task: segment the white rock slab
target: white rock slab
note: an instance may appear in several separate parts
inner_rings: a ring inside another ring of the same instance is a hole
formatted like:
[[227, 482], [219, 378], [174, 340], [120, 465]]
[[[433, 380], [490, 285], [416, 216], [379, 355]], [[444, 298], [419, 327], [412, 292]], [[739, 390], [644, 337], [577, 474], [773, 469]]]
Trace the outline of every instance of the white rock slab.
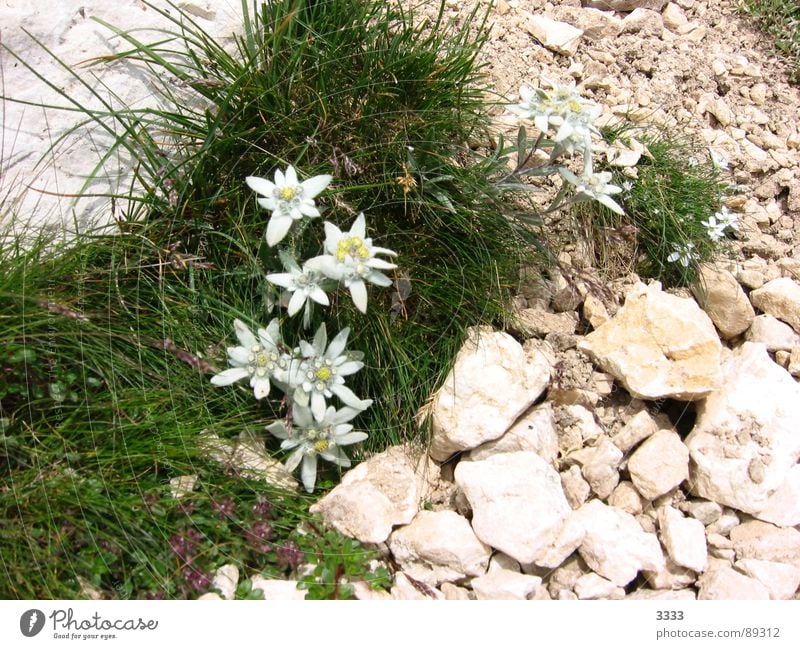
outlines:
[[507, 431], [520, 415], [524, 413], [543, 392], [550, 380], [550, 365], [542, 353], [532, 350], [528, 356], [520, 344], [506, 333], [493, 331], [490, 327], [476, 327], [471, 329], [467, 340], [458, 354], [453, 367], [440, 390], [436, 393], [431, 408], [432, 436], [430, 456], [437, 461], [445, 461], [455, 453], [475, 448], [483, 443], [497, 439]]
[[699, 588], [698, 595], [698, 600], [765, 600], [770, 599], [770, 594], [767, 588], [758, 580], [738, 572], [723, 561], [713, 563], [711, 567], [698, 579], [697, 584]]
[[217, 569], [212, 580], [212, 587], [218, 590], [224, 600], [231, 600], [235, 599], [235, 594], [239, 579], [239, 568], [233, 564], [226, 564]]
[[625, 598], [625, 590], [612, 582], [593, 572], [579, 577], [573, 588], [575, 593], [580, 600], [584, 600], [611, 599], [616, 600]]
[[745, 339], [751, 342], [763, 343], [769, 352], [784, 351], [790, 351], [794, 348], [800, 346], [800, 336], [788, 325], [768, 314], [763, 314], [756, 317], [750, 327], [745, 334]]
[[558, 455], [558, 434], [556, 430], [552, 405], [549, 401], [535, 407], [525, 414], [504, 434], [497, 440], [485, 443], [469, 452], [469, 459], [474, 460], [482, 460], [494, 454], [521, 451], [532, 451], [550, 463], [554, 463]]
[[419, 504], [439, 476], [439, 468], [425, 458], [416, 459], [413, 450], [403, 447], [392, 447], [370, 458], [345, 474], [340, 484], [310, 508], [310, 513], [320, 513], [325, 520], [343, 534], [366, 543], [381, 543], [388, 538], [394, 526], [409, 524], [419, 511]]
[[659, 283], [648, 286], [640, 285], [627, 294], [625, 303], [611, 320], [589, 334], [578, 343], [578, 349], [585, 352], [607, 372], [613, 375], [636, 397], [642, 399], [657, 399], [669, 397], [681, 400], [695, 400], [704, 398], [718, 387], [720, 379], [720, 356], [722, 347], [712, 321], [699, 307], [694, 300], [682, 298], [662, 292]]
[[252, 590], [262, 589], [264, 600], [304, 600], [306, 596], [307, 591], [298, 589], [298, 581], [273, 579], [267, 579], [260, 575], [256, 575], [250, 578]]
[[689, 450], [676, 432], [662, 429], [647, 438], [631, 456], [628, 461], [628, 469], [634, 486], [645, 499], [652, 500], [676, 487], [689, 477]]
[[455, 470], [455, 481], [466, 497], [473, 511], [472, 526], [479, 539], [492, 547], [498, 549], [524, 564], [533, 562], [539, 552], [545, 548], [559, 529], [566, 516], [572, 511], [564, 495], [558, 473], [535, 453], [525, 451], [495, 455], [480, 461], [459, 462]]
[[795, 467], [800, 457], [800, 437], [797, 433], [797, 423], [800, 419], [800, 388], [792, 377], [770, 359], [763, 345], [746, 342], [728, 356], [723, 364], [723, 382], [721, 388], [698, 406], [696, 426], [686, 439], [693, 462], [690, 483], [692, 492], [707, 499], [736, 509], [767, 521], [791, 525], [800, 523], [800, 501], [791, 499], [796, 473]]
[[525, 23], [526, 30], [546, 48], [560, 54], [571, 56], [575, 55], [579, 47], [583, 31], [566, 23], [557, 21], [540, 14], [529, 14], [528, 19]]
[[542, 579], [537, 576], [527, 575], [505, 569], [499, 568], [491, 571], [486, 574], [471, 581], [471, 586], [477, 600], [525, 600], [533, 596], [541, 585]]
[[800, 585], [800, 568], [789, 564], [755, 559], [743, 559], [735, 562], [735, 567], [748, 576], [755, 578], [765, 586], [769, 592], [771, 600], [788, 600], [794, 597]]
[[692, 291], [700, 305], [716, 326], [723, 338], [729, 339], [739, 335], [750, 327], [755, 317], [755, 312], [749, 300], [734, 275], [722, 267], [705, 264], [700, 267], [697, 281], [692, 285]]
[[800, 284], [787, 277], [782, 277], [770, 281], [762, 287], [751, 292], [750, 299], [754, 306], [764, 312], [789, 324], [795, 332], [800, 333]]
[[589, 567], [600, 575], [623, 587], [633, 580], [640, 570], [648, 570], [659, 571], [665, 566], [665, 559], [658, 540], [654, 534], [646, 533], [633, 516], [619, 509], [608, 506], [598, 500], [592, 500], [575, 513], [581, 518], [586, 535], [579, 549], [579, 553]]
[[394, 557], [406, 573], [416, 579], [432, 585], [437, 585], [446, 581], [456, 581], [468, 576], [480, 576], [486, 572], [492, 552], [490, 547], [482, 543], [476, 536], [468, 520], [453, 511], [420, 511], [410, 523], [395, 530], [390, 537], [388, 543]]
[[730, 539], [736, 552], [737, 558], [742, 559], [750, 558], [785, 563], [800, 568], [800, 531], [790, 527], [779, 527], [761, 521], [751, 520], [734, 527], [730, 533]]
[[669, 556], [677, 565], [685, 567], [697, 572], [703, 572], [707, 566], [707, 550], [705, 528], [701, 522], [692, 518], [686, 518], [675, 508], [667, 506], [660, 510], [658, 515], [661, 540]]

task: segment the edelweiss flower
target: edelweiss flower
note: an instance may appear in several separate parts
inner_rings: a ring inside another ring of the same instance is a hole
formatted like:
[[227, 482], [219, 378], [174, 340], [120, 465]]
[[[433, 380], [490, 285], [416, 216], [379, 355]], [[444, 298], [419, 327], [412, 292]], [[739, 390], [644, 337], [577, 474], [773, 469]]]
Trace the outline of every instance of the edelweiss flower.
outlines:
[[682, 266], [687, 267], [695, 260], [694, 245], [691, 241], [684, 244], [673, 243], [673, 247], [674, 251], [667, 257], [667, 261], [672, 262], [679, 262]]
[[267, 281], [282, 287], [291, 295], [288, 305], [288, 316], [293, 316], [305, 306], [304, 326], [308, 329], [311, 313], [311, 300], [327, 307], [330, 303], [329, 298], [320, 286], [323, 276], [319, 271], [312, 268], [307, 263], [301, 268], [292, 256], [284, 251], [280, 251], [279, 256], [288, 273], [276, 273], [266, 275]]
[[259, 329], [257, 338], [244, 323], [237, 319], [234, 322], [235, 331], [241, 346], [227, 348], [229, 363], [232, 367], [212, 377], [211, 383], [217, 386], [226, 386], [248, 377], [256, 399], [261, 399], [269, 395], [271, 379], [283, 384], [290, 366], [289, 357], [280, 351], [281, 341], [278, 320], [274, 318], [266, 329]]
[[294, 386], [294, 402], [306, 408], [309, 404], [314, 417], [321, 421], [327, 407], [326, 400], [335, 395], [346, 405], [357, 410], [364, 410], [372, 404], [371, 399], [361, 400], [348, 388], [344, 385], [344, 377], [355, 373], [363, 367], [363, 362], [359, 361], [360, 354], [343, 353], [349, 333], [349, 328], [344, 329], [331, 341], [326, 350], [327, 338], [326, 326], [323, 322], [317, 330], [312, 345], [305, 341], [300, 341], [300, 350], [302, 357], [294, 362], [289, 378], [290, 384]]
[[545, 133], [552, 126], [558, 130], [553, 139], [564, 150], [572, 153], [576, 147], [581, 147], [586, 155], [590, 154], [591, 136], [599, 133], [593, 123], [602, 113], [602, 107], [580, 96], [577, 91], [574, 82], [566, 86], [558, 86], [548, 81], [544, 81], [553, 89], [549, 91], [522, 86], [520, 90], [521, 103], [509, 107], [510, 111], [524, 118], [532, 119], [537, 129]]
[[276, 169], [274, 182], [259, 177], [251, 176], [246, 178], [247, 185], [256, 192], [266, 197], [257, 199], [260, 206], [271, 211], [272, 215], [267, 225], [266, 238], [269, 245], [274, 246], [285, 237], [294, 221], [307, 217], [317, 217], [321, 214], [316, 207], [313, 199], [326, 188], [333, 178], [329, 175], [318, 175], [300, 183], [295, 170], [290, 164], [285, 173]]
[[320, 457], [341, 467], [346, 468], [352, 463], [341, 447], [363, 441], [368, 437], [367, 433], [352, 430], [353, 426], [347, 423], [360, 412], [352, 408], [344, 408], [337, 410], [332, 406], [328, 407], [320, 418], [315, 418], [307, 407], [294, 405], [292, 409], [292, 426], [288, 429], [284, 421], [277, 421], [266, 427], [270, 433], [282, 440], [281, 448], [285, 450], [295, 449], [285, 463], [286, 469], [293, 472], [302, 461], [301, 478], [305, 489], [309, 493], [313, 491], [316, 479], [317, 467], [317, 458]]
[[576, 188], [575, 201], [579, 202], [592, 199], [598, 201], [616, 213], [624, 215], [623, 209], [609, 196], [623, 191], [621, 187], [609, 183], [612, 177], [612, 172], [601, 172], [593, 173], [589, 164], [587, 170], [580, 178], [568, 169], [560, 168], [558, 173]]
[[354, 303], [362, 313], [366, 313], [367, 305], [367, 295], [366, 282], [385, 287], [391, 286], [392, 280], [379, 270], [394, 269], [396, 265], [376, 257], [377, 253], [396, 257], [396, 253], [388, 249], [373, 246], [371, 238], [366, 238], [366, 229], [364, 213], [360, 213], [348, 233], [344, 233], [334, 224], [325, 222], [326, 237], [324, 247], [329, 254], [313, 258], [306, 263], [311, 267], [318, 269], [328, 277], [341, 282], [349, 289]]

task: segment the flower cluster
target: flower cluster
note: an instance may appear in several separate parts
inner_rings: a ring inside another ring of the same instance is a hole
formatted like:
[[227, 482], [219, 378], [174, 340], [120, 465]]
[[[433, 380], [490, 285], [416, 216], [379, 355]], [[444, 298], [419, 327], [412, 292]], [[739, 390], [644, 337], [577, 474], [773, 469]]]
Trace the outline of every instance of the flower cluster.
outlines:
[[694, 250], [695, 245], [691, 242], [685, 243], [672, 243], [673, 252], [668, 255], [667, 260], [672, 263], [678, 262], [687, 269], [690, 264], [694, 262], [696, 258], [696, 254]]
[[738, 218], [734, 213], [730, 212], [728, 208], [723, 206], [721, 210], [716, 213], [705, 221], [701, 221], [702, 225], [706, 226], [710, 238], [714, 241], [718, 241], [725, 237], [729, 230], [738, 231]]
[[[355, 431], [349, 421], [372, 404], [372, 400], [359, 398], [346, 384], [346, 378], [363, 368], [362, 353], [345, 350], [350, 329], [345, 327], [329, 343], [325, 322], [320, 325], [311, 342], [302, 339], [296, 347], [287, 346], [282, 339], [278, 318], [254, 333], [239, 319], [234, 320], [234, 330], [240, 344], [227, 349], [229, 367], [211, 378], [212, 385], [225, 386], [247, 379], [256, 399], [260, 400], [270, 395], [272, 385], [282, 391], [289, 410], [285, 418], [269, 425], [266, 430], [282, 440], [281, 449], [293, 451], [286, 462], [287, 470], [293, 471], [302, 464], [301, 475], [303, 486], [311, 493], [315, 485], [318, 457], [346, 468], [351, 462], [341, 447], [366, 440], [367, 433]], [[388, 288], [393, 282], [381, 271], [397, 267], [379, 256], [397, 256], [392, 250], [375, 246], [367, 235], [365, 215], [361, 212], [346, 233], [330, 221], [324, 223], [325, 237], [322, 254], [301, 263], [287, 250], [278, 250], [278, 256], [285, 272], [268, 273], [265, 280], [284, 289], [284, 301], [290, 318], [303, 311], [305, 329], [310, 328], [312, 305], [330, 306], [327, 291], [340, 284], [348, 289], [355, 305], [364, 314], [367, 308], [367, 283]], [[333, 179], [323, 174], [300, 183], [293, 167], [289, 166], [286, 172], [276, 171], [274, 182], [254, 176], [245, 179], [249, 187], [264, 197], [258, 199], [259, 205], [272, 212], [266, 231], [267, 244], [274, 247], [284, 238], [295, 221], [320, 216], [314, 200]], [[338, 410], [330, 402], [336, 396], [345, 406]]]
[[[618, 214], [624, 214], [623, 208], [611, 197], [623, 191], [621, 187], [610, 183], [612, 176], [610, 172], [594, 173], [592, 163], [592, 138], [600, 134], [594, 123], [602, 113], [602, 107], [580, 96], [574, 82], [566, 86], [558, 86], [546, 80], [549, 90], [523, 85], [520, 90], [520, 103], [508, 107], [510, 111], [524, 119], [530, 119], [542, 134], [555, 130], [551, 138], [553, 145], [549, 158], [550, 165], [563, 153], [574, 154], [577, 149], [583, 155], [583, 171], [580, 176], [565, 167], [556, 167], [557, 172], [574, 190], [570, 202], [596, 200]], [[563, 206], [563, 190], [555, 199], [549, 210]]]

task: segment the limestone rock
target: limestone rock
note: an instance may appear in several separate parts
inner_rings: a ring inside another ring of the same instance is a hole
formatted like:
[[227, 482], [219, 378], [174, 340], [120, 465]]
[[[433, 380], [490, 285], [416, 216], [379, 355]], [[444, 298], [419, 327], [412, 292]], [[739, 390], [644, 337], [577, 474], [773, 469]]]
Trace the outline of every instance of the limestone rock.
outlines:
[[543, 15], [535, 15], [531, 14], [525, 24], [525, 29], [546, 48], [560, 54], [571, 56], [576, 54], [583, 34], [582, 30], [576, 28], [566, 23], [553, 20]]
[[471, 449], [502, 436], [519, 416], [528, 409], [544, 390], [550, 380], [550, 366], [543, 354], [534, 351], [527, 355], [520, 344], [506, 333], [492, 331], [490, 327], [476, 327], [471, 330], [467, 341], [457, 355], [454, 365], [434, 399], [431, 409], [432, 428], [431, 457], [438, 461], [444, 461], [457, 452]]
[[579, 577], [574, 586], [574, 591], [580, 600], [606, 599], [616, 600], [625, 598], [625, 590], [612, 582], [593, 572]]
[[755, 578], [765, 586], [769, 592], [771, 599], [778, 600], [788, 600], [794, 597], [800, 584], [800, 568], [789, 564], [755, 559], [743, 559], [736, 562], [735, 567], [748, 576]]
[[553, 333], [569, 335], [574, 334], [578, 323], [576, 318], [571, 312], [553, 313], [537, 308], [527, 308], [518, 312], [516, 321], [512, 325], [523, 337], [531, 337], [536, 336], [543, 337]]
[[473, 591], [478, 600], [525, 600], [531, 598], [540, 587], [542, 580], [537, 576], [527, 575], [501, 568], [497, 568], [471, 581]]
[[275, 579], [267, 579], [259, 575], [255, 575], [250, 578], [252, 591], [260, 589], [263, 593], [264, 600], [304, 600], [306, 596], [307, 591], [298, 589], [298, 581]]
[[591, 458], [582, 467], [582, 474], [596, 495], [601, 499], [607, 498], [618, 484], [619, 480], [619, 466], [624, 455], [611, 441], [604, 437], [595, 448]]
[[770, 599], [770, 594], [766, 587], [756, 579], [744, 575], [723, 562], [714, 564], [696, 581], [699, 587], [698, 600], [751, 600]]
[[621, 481], [613, 491], [608, 500], [608, 504], [613, 507], [620, 509], [634, 516], [641, 514], [643, 510], [643, 505], [642, 498], [632, 483], [628, 481]]
[[419, 510], [419, 504], [430, 488], [430, 484], [438, 478], [438, 467], [424, 458], [416, 461], [412, 456], [413, 450], [403, 447], [392, 447], [370, 458], [345, 474], [340, 484], [310, 508], [310, 513], [320, 513], [327, 522], [343, 534], [367, 543], [380, 543], [388, 538], [393, 526], [410, 523]]
[[657, 283], [648, 287], [641, 285], [629, 293], [624, 306], [620, 308], [614, 318], [586, 336], [578, 345], [578, 349], [587, 353], [607, 372], [613, 375], [637, 398], [652, 399], [670, 397], [682, 400], [703, 399], [719, 385], [721, 344], [711, 321], [693, 300], [680, 298], [663, 292]]
[[696, 595], [692, 589], [672, 590], [664, 590], [644, 589], [645, 588], [634, 591], [626, 596], [626, 600], [696, 600]]
[[608, 311], [602, 301], [590, 292], [586, 297], [583, 304], [583, 316], [591, 325], [593, 329], [596, 329], [610, 319]]
[[239, 570], [237, 566], [233, 564], [226, 564], [217, 569], [214, 575], [212, 583], [212, 587], [219, 591], [223, 599], [227, 600], [231, 600], [235, 599], [235, 594], [239, 579]]
[[440, 585], [440, 590], [444, 596], [445, 600], [454, 601], [467, 601], [471, 599], [468, 589], [449, 583], [444, 583]]
[[692, 287], [692, 291], [701, 307], [709, 316], [720, 332], [723, 338], [732, 338], [742, 333], [750, 327], [755, 317], [755, 312], [750, 302], [733, 274], [723, 268], [706, 264], [701, 266], [697, 281]]
[[627, 452], [638, 444], [652, 435], [659, 430], [658, 424], [647, 410], [643, 409], [634, 415], [612, 438], [612, 442], [623, 452]]
[[686, 501], [680, 505], [680, 509], [689, 513], [689, 515], [699, 521], [705, 526], [709, 525], [717, 521], [722, 514], [722, 507], [718, 504], [711, 501], [697, 499]]
[[790, 351], [795, 347], [800, 346], [800, 336], [790, 326], [767, 314], [763, 314], [756, 317], [744, 336], [747, 341], [764, 344], [769, 352]]
[[613, 12], [589, 8], [581, 9], [574, 7], [563, 7], [557, 7], [553, 15], [559, 20], [566, 22], [582, 31], [585, 38], [589, 40], [600, 40], [608, 38], [612, 39], [618, 36], [622, 29], [622, 19], [615, 16]]
[[662, 13], [662, 18], [666, 27], [672, 31], [679, 32], [681, 28], [688, 24], [688, 20], [682, 9], [676, 4], [672, 2], [669, 2], [664, 9]]
[[409, 525], [401, 527], [392, 533], [388, 543], [395, 559], [407, 574], [416, 579], [432, 585], [447, 581], [456, 581], [467, 576], [479, 576], [486, 572], [491, 554], [491, 549], [479, 541], [467, 520], [455, 512], [449, 511], [420, 511]]
[[800, 284], [787, 277], [780, 277], [769, 282], [760, 288], [751, 292], [750, 297], [752, 304], [757, 308], [789, 324], [796, 332], [800, 334]]
[[623, 587], [635, 578], [640, 569], [658, 571], [664, 567], [665, 561], [660, 545], [655, 535], [644, 532], [634, 517], [619, 509], [607, 506], [598, 500], [592, 500], [575, 513], [579, 516], [587, 534], [579, 548], [579, 553], [589, 567], [600, 575]]
[[800, 531], [790, 527], [779, 527], [757, 520], [753, 520], [741, 524], [731, 530], [730, 538], [739, 559], [755, 559], [785, 563], [800, 568]]
[[561, 481], [565, 496], [570, 505], [574, 509], [578, 509], [588, 498], [591, 492], [591, 488], [589, 484], [582, 476], [581, 468], [577, 465], [572, 465], [569, 469], [560, 473]]
[[666, 430], [659, 430], [642, 443], [628, 460], [628, 468], [633, 484], [644, 498], [650, 500], [667, 493], [689, 477], [689, 450], [676, 433]]
[[648, 9], [658, 11], [662, 10], [669, 0], [582, 0], [581, 4], [585, 7], [590, 7], [605, 10], [611, 10], [623, 12], [633, 11], [637, 9]]
[[791, 498], [797, 478], [795, 467], [800, 457], [800, 439], [796, 427], [800, 417], [800, 387], [787, 372], [771, 361], [763, 345], [746, 342], [730, 354], [723, 364], [724, 379], [720, 388], [699, 405], [695, 427], [686, 439], [693, 462], [690, 490], [697, 495], [765, 520], [785, 525], [800, 524], [800, 501]]
[[644, 577], [648, 584], [655, 589], [670, 589], [674, 590], [688, 587], [694, 584], [697, 576], [695, 572], [685, 567], [678, 565], [667, 555], [664, 567], [660, 570], [656, 571], [643, 571]]
[[672, 507], [666, 506], [659, 511], [660, 538], [669, 556], [677, 565], [686, 567], [696, 572], [703, 572], [707, 565], [707, 551], [705, 529], [702, 523], [696, 519], [683, 517], [680, 512]]
[[469, 459], [474, 460], [482, 460], [494, 454], [521, 451], [532, 451], [549, 463], [553, 463], [558, 455], [558, 436], [555, 426], [552, 403], [547, 402], [535, 407], [524, 415], [501, 437], [495, 441], [487, 442], [469, 452]]
[[455, 469], [455, 481], [464, 493], [473, 511], [472, 526], [478, 538], [485, 543], [502, 551], [522, 563], [531, 563], [557, 532], [566, 516], [572, 511], [564, 495], [558, 474], [549, 464], [534, 453], [525, 451], [495, 455], [484, 460], [460, 462]]
[[660, 36], [664, 28], [663, 20], [659, 11], [639, 7], [635, 9], [623, 19], [623, 33], [637, 33], [646, 36], [656, 37]]
[[394, 576], [394, 583], [390, 591], [392, 599], [404, 601], [431, 600], [440, 600], [444, 599], [444, 595], [437, 589], [425, 585], [419, 582], [413, 582], [403, 572], [397, 572]]

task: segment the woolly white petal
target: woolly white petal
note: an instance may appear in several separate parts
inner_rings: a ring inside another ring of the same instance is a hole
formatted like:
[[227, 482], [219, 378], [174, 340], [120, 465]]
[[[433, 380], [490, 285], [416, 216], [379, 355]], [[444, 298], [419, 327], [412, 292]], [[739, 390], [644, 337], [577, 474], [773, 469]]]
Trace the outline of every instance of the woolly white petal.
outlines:
[[290, 455], [287, 459], [285, 465], [287, 471], [292, 472], [297, 468], [303, 458], [305, 449], [301, 446]]
[[240, 366], [245, 365], [249, 362], [249, 357], [250, 351], [242, 347], [229, 347], [227, 350], [229, 362]]
[[314, 198], [324, 190], [329, 185], [333, 178], [331, 175], [319, 175], [308, 179], [301, 183], [304, 196], [310, 198]]
[[308, 493], [313, 492], [316, 479], [317, 469], [317, 457], [315, 453], [304, 457], [301, 472], [301, 477], [304, 487]]
[[299, 184], [297, 175], [295, 170], [293, 166], [289, 165], [287, 168], [285, 175], [285, 184], [289, 186], [295, 186]]
[[290, 273], [274, 273], [266, 275], [266, 280], [274, 284], [288, 289], [294, 285], [294, 275]]
[[254, 394], [255, 398], [259, 400], [264, 398], [269, 395], [270, 387], [270, 379], [263, 377], [255, 377], [252, 381], [252, 386], [254, 390]]
[[329, 389], [346, 405], [359, 410], [364, 410], [371, 405], [372, 401], [368, 399], [364, 400], [359, 399], [350, 389], [342, 385], [334, 385]]
[[294, 220], [290, 216], [275, 212], [271, 217], [268, 223], [266, 233], [266, 239], [269, 246], [275, 246], [286, 236]]
[[368, 278], [370, 282], [378, 286], [387, 287], [392, 285], [392, 280], [382, 273], [378, 271], [374, 271], [369, 274]]
[[357, 236], [364, 240], [366, 233], [366, 228], [365, 217], [362, 211], [358, 216], [354, 222], [350, 230], [350, 236]]
[[361, 442], [368, 438], [368, 434], [360, 431], [354, 431], [349, 433], [336, 437], [336, 444], [341, 446], [348, 445]]
[[295, 425], [301, 428], [310, 428], [313, 424], [312, 414], [309, 408], [300, 406], [293, 408], [292, 415]]
[[300, 311], [303, 306], [306, 302], [307, 296], [303, 291], [299, 290], [293, 292], [288, 305], [288, 315], [293, 316]]
[[235, 319], [234, 322], [234, 328], [237, 337], [242, 346], [249, 350], [258, 343], [255, 336], [251, 331], [241, 320]]
[[334, 359], [341, 355], [345, 348], [350, 331], [349, 327], [344, 327], [331, 342], [325, 355], [327, 358]]
[[311, 411], [314, 417], [318, 421], [322, 421], [324, 417], [327, 405], [324, 396], [319, 392], [314, 391], [311, 396]]
[[288, 431], [286, 429], [285, 422], [281, 420], [272, 423], [266, 426], [266, 430], [276, 437], [280, 439], [287, 439], [289, 435]]
[[364, 362], [354, 361], [348, 361], [337, 367], [337, 373], [341, 376], [347, 376], [353, 374], [357, 372], [364, 367]]
[[623, 216], [625, 213], [621, 206], [614, 201], [611, 197], [605, 194], [601, 194], [597, 196], [597, 200], [604, 205], [613, 211]]
[[367, 309], [367, 290], [363, 280], [352, 281], [349, 287], [352, 299], [355, 305], [361, 313], [366, 313]]
[[278, 204], [274, 197], [270, 197], [268, 198], [258, 198], [257, 203], [263, 208], [268, 210], [273, 211], [277, 208]]
[[221, 372], [210, 379], [212, 384], [218, 386], [225, 386], [230, 385], [240, 380], [249, 376], [248, 371], [244, 368], [231, 368]]
[[275, 188], [275, 184], [268, 180], [260, 177], [250, 176], [245, 179], [247, 185], [254, 191], [265, 196], [271, 196]]
[[326, 306], [330, 304], [329, 298], [323, 290], [317, 286], [310, 290], [309, 297], [319, 304]]

